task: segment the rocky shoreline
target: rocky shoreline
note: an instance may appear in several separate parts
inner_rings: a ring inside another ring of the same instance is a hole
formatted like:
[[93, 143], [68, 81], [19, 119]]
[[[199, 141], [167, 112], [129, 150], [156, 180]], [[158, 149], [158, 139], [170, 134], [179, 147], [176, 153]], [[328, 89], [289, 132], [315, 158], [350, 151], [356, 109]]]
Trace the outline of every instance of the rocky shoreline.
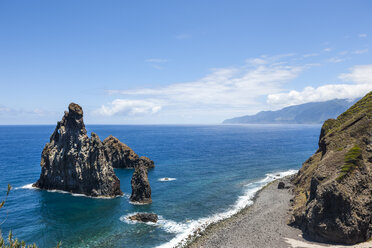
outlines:
[[[254, 199], [254, 204], [245, 208], [233, 216], [213, 224], [209, 226], [195, 238], [191, 237], [186, 247], [191, 248], [201, 248], [224, 247], [233, 248], [248, 247], [252, 248], [273, 247], [279, 248], [296, 247], [307, 247], [311, 248], [332, 247], [351, 247], [320, 243], [303, 238], [301, 230], [288, 225], [290, 214], [291, 201], [293, 198], [293, 186], [290, 182], [291, 175], [281, 179], [279, 179], [267, 185], [257, 193]], [[372, 247], [372, 242], [365, 242], [352, 247]], [[290, 188], [278, 189], [279, 182], [283, 182]]]

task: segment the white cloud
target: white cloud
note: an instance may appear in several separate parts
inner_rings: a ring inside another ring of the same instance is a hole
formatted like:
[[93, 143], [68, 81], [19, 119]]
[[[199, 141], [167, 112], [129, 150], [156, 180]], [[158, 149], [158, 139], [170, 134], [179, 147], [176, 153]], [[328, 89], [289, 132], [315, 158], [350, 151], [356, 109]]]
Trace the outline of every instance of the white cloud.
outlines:
[[163, 69], [163, 66], [162, 65], [168, 62], [168, 59], [160, 58], [148, 58], [150, 59], [146, 59], [145, 62], [149, 63], [150, 66], [154, 68], [159, 70]]
[[372, 65], [360, 65], [352, 68], [351, 72], [342, 74], [339, 76], [340, 80], [353, 82], [353, 84], [329, 84], [321, 86], [316, 88], [312, 87], [305, 87], [304, 90], [300, 91], [293, 90], [289, 92], [285, 93], [273, 94], [268, 95], [268, 103], [277, 107], [282, 107], [292, 105], [300, 104], [310, 102], [315, 102], [331, 100], [336, 98], [341, 99], [352, 99], [364, 96], [367, 93], [372, 90]]
[[5, 113], [11, 112], [11, 109], [7, 107], [3, 106], [0, 105], [0, 114]]
[[296, 77], [304, 68], [304, 66], [292, 66], [284, 64], [271, 57], [248, 60], [249, 64], [239, 67], [230, 67], [217, 69], [213, 69], [211, 73], [200, 79], [192, 82], [178, 83], [159, 88], [148, 88], [132, 90], [110, 90], [109, 93], [114, 94], [120, 94], [136, 98], [141, 97], [142, 99], [147, 97], [159, 99], [167, 105], [173, 106], [177, 105], [186, 108], [200, 108], [200, 106], [207, 107], [211, 109], [220, 108], [246, 108], [254, 106], [260, 107], [257, 98], [267, 94], [279, 92], [283, 84]]
[[324, 48], [323, 51], [328, 52], [332, 51], [332, 48]]
[[352, 68], [350, 73], [344, 73], [339, 76], [340, 79], [346, 81], [353, 82], [359, 84], [368, 84], [372, 85], [372, 64], [368, 65], [361, 65], [355, 66]]
[[345, 61], [345, 59], [340, 58], [336, 57], [334, 57], [327, 60], [327, 61], [331, 63], [339, 63]]
[[366, 33], [363, 33], [358, 35], [360, 38], [366, 38], [367, 36], [367, 34]]
[[304, 58], [313, 57], [319, 56], [319, 54], [317, 53], [311, 53], [303, 55]]
[[357, 54], [363, 54], [368, 52], [368, 49], [363, 49], [361, 50], [356, 50], [352, 53]]
[[145, 62], [152, 63], [164, 63], [168, 62], [168, 59], [160, 58], [149, 58], [151, 59], [146, 59]]
[[161, 105], [157, 103], [149, 101], [137, 100], [117, 99], [113, 101], [107, 106], [103, 105], [98, 109], [95, 112], [96, 114], [104, 116], [123, 115], [121, 116], [134, 115], [153, 114], [157, 112], [161, 109]]
[[293, 90], [287, 93], [274, 94], [268, 95], [268, 103], [277, 107], [283, 107], [293, 105], [301, 104], [309, 102], [318, 102], [330, 100], [338, 98], [339, 99], [352, 99], [363, 96], [367, 93], [372, 90], [372, 84], [362, 84], [358, 85], [342, 84], [330, 84], [322, 86], [316, 88], [310, 87], [306, 87], [303, 91], [299, 91]]
[[[240, 66], [211, 69], [210, 73], [195, 81], [175, 83], [162, 87], [143, 88], [130, 90], [109, 90], [108, 93], [112, 95], [120, 95], [125, 96], [116, 98], [135, 99], [141, 99], [141, 101], [151, 102], [162, 107], [157, 115], [152, 117], [157, 123], [214, 123], [219, 122], [227, 117], [253, 113], [267, 108], [267, 104], [265, 101], [267, 94], [279, 93], [282, 89], [283, 85], [294, 79], [304, 70], [312, 65], [303, 65], [293, 64], [295, 60], [291, 55], [281, 55], [272, 57], [266, 56], [262, 56], [258, 58], [248, 59], [244, 65]], [[102, 114], [108, 114], [119, 112], [111, 110], [118, 108], [115, 106], [108, 108], [104, 106], [98, 111]]]

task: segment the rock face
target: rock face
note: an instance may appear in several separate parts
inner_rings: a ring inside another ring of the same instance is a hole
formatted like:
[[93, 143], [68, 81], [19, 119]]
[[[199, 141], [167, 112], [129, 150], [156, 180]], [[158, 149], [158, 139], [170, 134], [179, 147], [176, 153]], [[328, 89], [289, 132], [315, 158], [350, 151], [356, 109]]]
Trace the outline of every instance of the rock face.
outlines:
[[148, 204], [152, 202], [151, 195], [151, 190], [148, 178], [148, 174], [147, 169], [144, 165], [145, 164], [141, 163], [136, 167], [131, 180], [132, 192], [130, 199], [132, 203], [139, 204]]
[[139, 213], [129, 217], [127, 218], [133, 221], [150, 222], [156, 223], [158, 220], [158, 216], [156, 214], [152, 213]]
[[144, 166], [148, 168], [154, 168], [154, 162], [148, 158], [144, 156], [140, 157], [129, 147], [123, 143], [118, 140], [117, 138], [110, 135], [110, 136], [106, 138], [103, 142], [105, 149], [105, 153], [107, 156], [107, 161], [111, 161], [113, 168], [135, 168], [139, 163], [143, 163]]
[[316, 153], [307, 160], [293, 181], [295, 185], [295, 196], [293, 206], [293, 215], [292, 224], [301, 228], [309, 237], [319, 241], [352, 244], [365, 241], [372, 236], [372, 91], [336, 119], [329, 119], [323, 124], [319, 140], [319, 148]]
[[103, 144], [95, 133], [91, 133], [91, 138], [88, 137], [83, 120], [83, 110], [79, 105], [72, 103], [69, 106], [69, 111], [65, 113], [61, 121], [57, 123], [55, 130], [50, 138], [50, 142], [46, 144], [42, 152], [41, 165], [42, 171], [39, 179], [33, 186], [43, 189], [55, 189], [97, 197], [97, 196], [112, 197], [122, 194], [120, 187], [120, 182], [115, 174]]

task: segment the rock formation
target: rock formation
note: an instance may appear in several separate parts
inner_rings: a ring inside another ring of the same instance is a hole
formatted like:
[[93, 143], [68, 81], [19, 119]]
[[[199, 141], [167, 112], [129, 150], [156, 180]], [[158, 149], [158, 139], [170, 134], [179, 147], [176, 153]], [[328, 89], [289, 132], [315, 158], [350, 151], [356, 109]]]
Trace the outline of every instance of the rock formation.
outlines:
[[156, 223], [158, 220], [158, 215], [157, 215], [153, 213], [139, 213], [132, 216], [129, 216], [128, 219], [133, 221], [150, 222]]
[[97, 196], [112, 197], [122, 194], [120, 187], [120, 182], [115, 174], [105, 151], [105, 147], [96, 134], [92, 133], [89, 139], [83, 120], [83, 111], [81, 107], [74, 103], [69, 104], [69, 111], [65, 113], [61, 121], [57, 123], [55, 130], [50, 138], [50, 142], [46, 144], [42, 152], [41, 165], [42, 171], [39, 179], [33, 186], [42, 189], [55, 189], [97, 197]]
[[143, 163], [144, 166], [148, 168], [154, 168], [154, 162], [148, 158], [144, 156], [140, 157], [129, 147], [118, 140], [117, 138], [110, 135], [110, 136], [106, 138], [103, 142], [105, 149], [105, 153], [107, 156], [107, 161], [111, 161], [113, 168], [135, 168], [139, 163]]
[[306, 235], [313, 239], [320, 241], [349, 244], [353, 244], [367, 240], [372, 237], [372, 91], [336, 119], [329, 119], [323, 123], [319, 140], [319, 148], [316, 153], [307, 160], [293, 181], [295, 185], [295, 196], [293, 206], [293, 215], [292, 224], [301, 228]]
[[136, 167], [131, 180], [132, 192], [130, 199], [132, 203], [141, 204], [148, 204], [152, 202], [151, 195], [151, 190], [148, 178], [148, 174], [147, 169], [144, 165], [143, 163], [139, 163]]
[[285, 183], [281, 181], [278, 183], [278, 187], [276, 188], [281, 189], [285, 189]]

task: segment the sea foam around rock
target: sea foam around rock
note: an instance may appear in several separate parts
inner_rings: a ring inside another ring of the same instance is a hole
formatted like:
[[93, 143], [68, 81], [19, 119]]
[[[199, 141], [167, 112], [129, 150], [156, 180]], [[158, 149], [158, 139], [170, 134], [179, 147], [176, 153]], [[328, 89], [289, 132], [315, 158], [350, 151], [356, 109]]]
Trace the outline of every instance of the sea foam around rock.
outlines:
[[[163, 229], [164, 231], [177, 234], [172, 240], [157, 247], [160, 248], [166, 248], [182, 246], [187, 243], [191, 236], [195, 237], [199, 235], [199, 233], [206, 229], [209, 225], [230, 217], [237, 213], [244, 208], [253, 204], [253, 199], [257, 192], [269, 183], [275, 180], [297, 173], [297, 170], [290, 170], [282, 172], [266, 174], [266, 177], [260, 180], [248, 184], [244, 186], [244, 194], [239, 197], [235, 203], [227, 211], [218, 213], [213, 215], [195, 220], [190, 220], [183, 222], [178, 222], [165, 219], [160, 215], [157, 223], [142, 223], [144, 224], [156, 226]], [[120, 217], [120, 221], [130, 224], [134, 224], [139, 223], [136, 221], [132, 221], [128, 219], [128, 217], [137, 213], [131, 213]]]

